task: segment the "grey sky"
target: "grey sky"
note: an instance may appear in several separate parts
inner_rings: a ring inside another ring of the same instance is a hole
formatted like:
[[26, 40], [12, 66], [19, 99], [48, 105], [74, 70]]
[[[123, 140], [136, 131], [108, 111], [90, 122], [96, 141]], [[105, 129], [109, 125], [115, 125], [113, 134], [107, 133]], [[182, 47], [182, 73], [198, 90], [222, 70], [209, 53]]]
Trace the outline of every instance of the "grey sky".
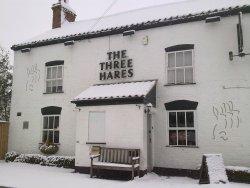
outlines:
[[[10, 46], [15, 43], [21, 42], [28, 39], [40, 34], [45, 31], [51, 28], [52, 11], [50, 6], [59, 0], [1, 0], [0, 13], [0, 45], [9, 50]], [[101, 16], [106, 9], [114, 0], [70, 0], [70, 5], [77, 13], [77, 20], [87, 19]], [[109, 13], [110, 14], [139, 8], [144, 7], [157, 5], [161, 4], [177, 2], [184, 0], [119, 0], [112, 8]]]

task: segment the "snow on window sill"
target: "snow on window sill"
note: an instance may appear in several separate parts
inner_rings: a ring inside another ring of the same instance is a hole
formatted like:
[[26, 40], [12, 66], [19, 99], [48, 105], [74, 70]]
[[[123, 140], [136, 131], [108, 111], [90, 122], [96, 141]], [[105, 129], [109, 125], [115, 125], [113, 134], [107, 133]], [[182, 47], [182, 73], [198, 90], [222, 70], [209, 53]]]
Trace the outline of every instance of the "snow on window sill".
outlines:
[[65, 93], [63, 91], [61, 92], [45, 92], [42, 94], [60, 94]]
[[164, 84], [164, 86], [171, 86], [184, 85], [195, 85], [197, 83], [193, 82], [195, 83], [184, 83], [170, 84]]
[[86, 142], [87, 145], [106, 145], [106, 142]]
[[[60, 143], [52, 143], [55, 145], [60, 145]], [[46, 144], [44, 143], [41, 142], [41, 143], [38, 144], [41, 145]]]
[[175, 148], [200, 148], [197, 146], [191, 146], [193, 145], [184, 146], [178, 145], [180, 146], [176, 145], [166, 145], [166, 147]]

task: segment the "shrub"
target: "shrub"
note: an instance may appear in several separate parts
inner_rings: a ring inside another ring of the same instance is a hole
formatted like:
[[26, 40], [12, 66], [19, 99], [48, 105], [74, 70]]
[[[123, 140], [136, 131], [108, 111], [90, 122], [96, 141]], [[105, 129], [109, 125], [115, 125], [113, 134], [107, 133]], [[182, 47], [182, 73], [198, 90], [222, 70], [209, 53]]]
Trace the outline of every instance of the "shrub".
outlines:
[[18, 156], [14, 161], [15, 162], [27, 163], [34, 164], [39, 164], [43, 162], [45, 159], [46, 161], [46, 157], [38, 154], [22, 154]]
[[47, 158], [46, 156], [46, 160], [42, 163], [42, 165], [49, 166], [63, 167], [66, 168], [74, 168], [75, 164], [75, 159], [74, 157], [64, 156], [48, 156]]
[[42, 153], [48, 155], [56, 154], [57, 153], [59, 149], [58, 146], [52, 143], [49, 143], [48, 142], [44, 143], [44, 144], [39, 147], [41, 148], [39, 148]]
[[17, 152], [13, 151], [9, 152], [8, 151], [5, 155], [5, 161], [8, 162], [13, 162], [19, 155]]
[[226, 169], [228, 177], [230, 181], [244, 183], [250, 183], [250, 168], [242, 167], [238, 167], [230, 166]]
[[45, 166], [52, 166], [59, 167], [70, 168], [74, 169], [75, 165], [75, 158], [70, 156], [46, 156], [38, 154], [18, 154], [15, 152], [8, 152], [5, 157], [5, 161], [8, 162], [17, 162], [33, 164], [39, 164]]

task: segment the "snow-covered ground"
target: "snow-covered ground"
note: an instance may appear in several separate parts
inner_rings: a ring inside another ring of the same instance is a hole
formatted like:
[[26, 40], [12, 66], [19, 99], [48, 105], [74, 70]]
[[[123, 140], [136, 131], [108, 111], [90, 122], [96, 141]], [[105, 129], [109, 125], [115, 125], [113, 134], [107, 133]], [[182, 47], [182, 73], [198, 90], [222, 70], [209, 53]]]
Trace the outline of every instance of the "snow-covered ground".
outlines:
[[12, 187], [25, 188], [43, 188], [47, 187], [60, 188], [81, 188], [85, 187], [92, 188], [98, 187], [99, 188], [108, 188], [112, 187], [123, 188], [131, 187], [129, 188], [154, 188], [152, 187], [162, 188], [201, 188], [249, 188], [249, 185], [245, 184], [233, 183], [226, 184], [202, 185], [198, 185], [198, 181], [189, 178], [177, 177], [171, 177], [159, 176], [155, 174], [149, 174], [141, 178], [137, 178], [133, 181], [124, 181], [96, 179], [96, 178], [91, 179], [89, 175], [83, 174], [73, 173], [73, 170], [53, 167], [47, 167], [38, 165], [34, 165], [19, 163], [5, 163], [4, 161], [0, 161], [0, 186]]

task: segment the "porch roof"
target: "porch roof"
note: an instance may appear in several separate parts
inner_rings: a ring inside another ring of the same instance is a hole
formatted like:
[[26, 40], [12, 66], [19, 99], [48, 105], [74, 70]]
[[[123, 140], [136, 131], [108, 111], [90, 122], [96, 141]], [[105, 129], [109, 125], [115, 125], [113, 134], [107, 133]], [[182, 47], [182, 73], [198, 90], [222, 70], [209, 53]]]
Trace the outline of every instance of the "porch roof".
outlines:
[[155, 105], [155, 94], [156, 80], [149, 80], [147, 81], [141, 81], [121, 83], [109, 84], [94, 85], [85, 90], [72, 100], [71, 102], [76, 104], [78, 106], [87, 106], [104, 105], [127, 104], [148, 103], [152, 103], [152, 105]]

